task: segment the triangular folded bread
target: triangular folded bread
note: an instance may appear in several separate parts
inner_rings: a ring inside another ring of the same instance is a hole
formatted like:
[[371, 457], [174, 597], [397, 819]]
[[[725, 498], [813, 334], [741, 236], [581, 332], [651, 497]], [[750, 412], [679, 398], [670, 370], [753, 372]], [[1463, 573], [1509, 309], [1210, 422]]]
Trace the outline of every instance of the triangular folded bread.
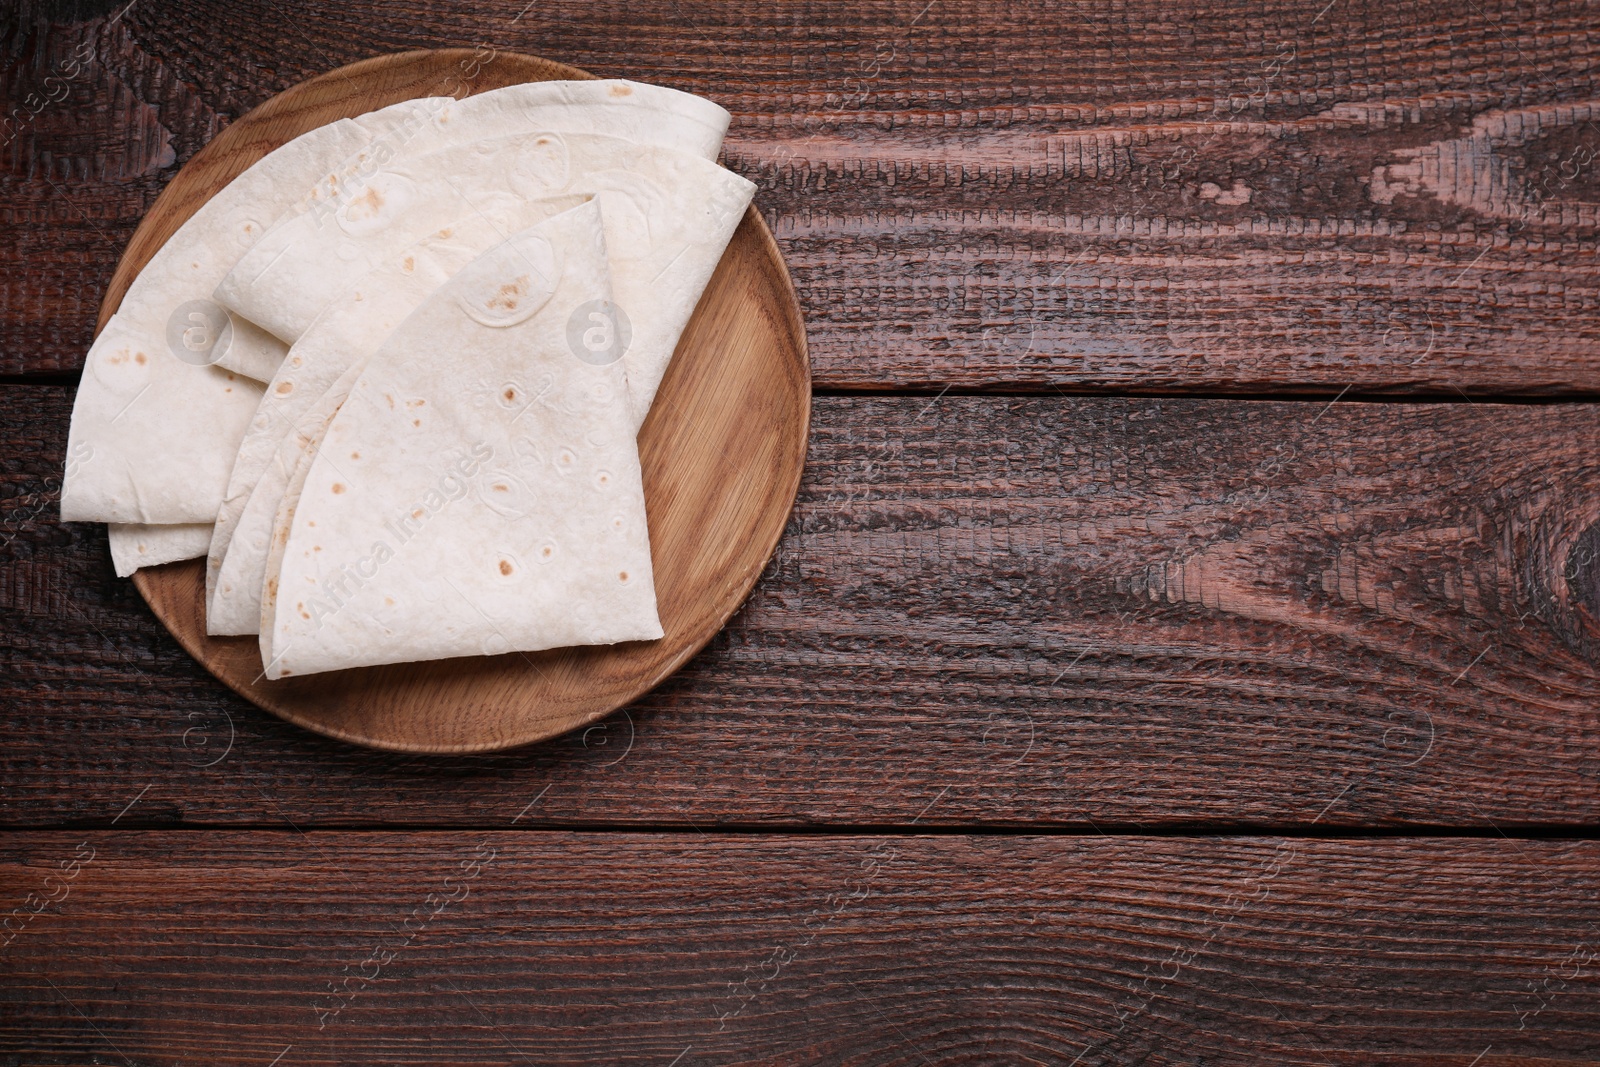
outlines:
[[[292, 463], [266, 467], [298, 417], [338, 373], [376, 348], [398, 321], [468, 254], [488, 246], [495, 236], [531, 223], [544, 202], [489, 197], [484, 208], [453, 221], [413, 245], [391, 251], [403, 235], [439, 221], [454, 190], [448, 184], [438, 190], [446, 199], [427, 211], [418, 206], [386, 230], [366, 238], [372, 249], [340, 261], [379, 264], [322, 310], [292, 350], [267, 391], [239, 450], [208, 557], [208, 633], [225, 634], [255, 633], [271, 523]], [[629, 404], [635, 421], [641, 423], [674, 348], [749, 199], [753, 186], [719, 167], [670, 150], [642, 148], [610, 137], [565, 137], [564, 155], [586, 165], [566, 187], [600, 197], [615, 303], [606, 313], [592, 312], [575, 335], [588, 359], [623, 358], [629, 378]], [[515, 165], [521, 139], [482, 144], [472, 158], [480, 175]], [[426, 172], [447, 173], [445, 162], [418, 161]], [[294, 249], [290, 256], [310, 256], [306, 249]]]
[[[258, 633], [261, 589], [272, 525], [287, 480], [309, 438], [299, 424], [337, 380], [353, 367], [359, 367], [409, 315], [454, 274], [506, 236], [580, 204], [585, 197], [561, 197], [521, 203], [495, 217], [471, 215], [390, 257], [324, 310], [294, 346], [269, 385], [238, 452], [207, 556], [207, 632], [218, 636]], [[318, 433], [326, 418], [311, 421]]]
[[285, 216], [309, 214], [321, 223], [353, 207], [360, 214], [362, 197], [393, 160], [459, 147], [477, 138], [543, 127], [598, 129], [715, 158], [728, 120], [727, 111], [708, 101], [669, 89], [616, 80], [518, 84], [458, 101], [440, 97], [409, 101], [311, 131], [263, 158], [208, 201], [161, 249], [131, 286], [120, 309], [88, 356], [85, 381], [75, 405], [70, 445], [87, 458], [63, 486], [63, 519], [135, 523], [210, 522], [222, 500], [233, 452], [260, 394], [253, 381], [270, 379], [287, 347], [248, 315], [227, 315], [212, 303], [214, 291], [243, 252]]
[[231, 321], [211, 301], [212, 290], [247, 248], [331, 166], [354, 155], [425, 102], [413, 100], [367, 117], [365, 124], [345, 119], [313, 130], [261, 158], [204, 204], [162, 246], [136, 278], [87, 355], [69, 432], [69, 455], [77, 457], [62, 485], [62, 519], [127, 523], [210, 523], [225, 485], [232, 454], [258, 400], [261, 387], [246, 374], [269, 376], [287, 346], [248, 323]]
[[624, 401], [626, 383], [620, 362], [597, 364], [582, 357], [569, 343], [569, 324], [611, 299], [599, 206], [593, 201], [515, 235], [472, 262], [429, 298], [367, 362], [308, 465], [299, 494], [283, 500], [276, 573], [268, 573], [263, 600], [262, 653], [269, 679], [356, 666], [660, 638], [635, 430]]
[[[217, 291], [220, 301], [294, 341], [322, 311], [357, 279], [455, 218], [505, 211], [523, 201], [564, 193], [592, 193], [601, 197], [616, 278], [625, 280], [617, 307], [632, 337], [621, 357], [627, 365], [634, 422], [642, 424], [680, 334], [754, 193], [752, 183], [695, 155], [601, 135], [544, 132], [475, 143], [465, 148], [397, 163], [370, 179], [371, 198], [357, 220], [333, 226], [308, 213], [282, 223], [243, 257]], [[624, 275], [640, 275], [639, 284], [627, 285]]]

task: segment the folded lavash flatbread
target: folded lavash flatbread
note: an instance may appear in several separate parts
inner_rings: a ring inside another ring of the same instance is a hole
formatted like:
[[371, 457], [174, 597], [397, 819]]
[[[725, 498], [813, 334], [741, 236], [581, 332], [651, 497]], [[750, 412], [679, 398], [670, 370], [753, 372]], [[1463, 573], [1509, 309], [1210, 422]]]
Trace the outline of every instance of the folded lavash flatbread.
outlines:
[[411, 101], [358, 121], [342, 120], [313, 130], [261, 158], [200, 207], [159, 249], [129, 287], [119, 307], [92, 345], [74, 405], [68, 448], [75, 460], [63, 481], [62, 519], [127, 523], [210, 523], [225, 485], [234, 449], [259, 399], [260, 386], [235, 367], [267, 378], [287, 346], [247, 322], [235, 322], [210, 300], [214, 286], [275, 217], [292, 204], [336, 161], [348, 159], [424, 103]]
[[[299, 422], [346, 371], [359, 366], [427, 297], [472, 260], [511, 234], [582, 203], [586, 197], [568, 196], [518, 203], [494, 216], [474, 215], [459, 220], [386, 259], [325, 309], [292, 348], [269, 387], [238, 453], [207, 557], [207, 632], [218, 636], [258, 633], [261, 590], [272, 524], [290, 472], [311, 439]], [[313, 417], [311, 425], [318, 433], [326, 419]]]
[[108, 524], [109, 544], [115, 572], [118, 577], [126, 577], [138, 569], [191, 558], [205, 553], [212, 538], [212, 526], [208, 524], [170, 524], [166, 525], [120, 524]]
[[[642, 145], [669, 147], [709, 161], [716, 158], [730, 118], [726, 110], [708, 100], [666, 88], [625, 81], [537, 82], [483, 94], [429, 109], [405, 130], [405, 143], [362, 176], [363, 180], [338, 202], [305, 203], [274, 221], [243, 261], [217, 285], [215, 295], [220, 303], [291, 344], [313, 319], [339, 278], [330, 274], [317, 292], [263, 290], [256, 285], [258, 269], [269, 265], [308, 233], [321, 233], [325, 248], [339, 233], [357, 239], [387, 225], [408, 206], [428, 197], [413, 185], [415, 174], [448, 173], [468, 196], [474, 191], [480, 173], [463, 160], [452, 161], [445, 153], [470, 149], [477, 144], [535, 132], [598, 134]], [[430, 157], [426, 168], [419, 165], [422, 157]]]
[[[540, 131], [602, 134], [642, 144], [668, 147], [709, 160], [716, 160], [731, 116], [714, 102], [672, 89], [621, 80], [600, 81], [553, 81], [518, 85], [462, 99], [432, 98], [389, 136], [376, 143], [361, 171], [361, 180], [347, 184], [343, 197], [307, 198], [274, 220], [266, 233], [303, 213], [311, 213], [319, 223], [332, 221], [347, 229], [363, 227], [372, 199], [385, 197], [388, 185], [387, 164], [403, 162], [489, 140]], [[274, 307], [258, 307], [255, 321], [270, 330], [279, 328]]]
[[369, 360], [327, 428], [296, 496], [283, 500], [275, 571], [266, 577], [260, 644], [268, 679], [357, 666], [660, 638], [634, 425], [622, 400], [627, 383], [619, 360], [597, 365], [572, 352], [566, 325], [584, 309], [610, 301], [599, 205], [592, 201], [508, 238], [455, 275], [402, 324]]
[[[535, 220], [515, 217], [528, 203], [489, 199], [486, 211], [454, 220], [416, 245], [395, 252], [321, 313], [294, 347], [267, 391], [239, 450], [208, 557], [207, 631], [214, 634], [255, 633], [271, 522], [301, 436], [288, 434], [297, 417], [346, 366], [370, 353], [406, 312], [426, 295], [426, 280], [438, 276], [434, 265], [455, 262], [464, 250], [486, 248], [497, 233], [511, 232]], [[601, 137], [566, 137], [569, 157], [584, 162], [609, 162], [626, 155], [629, 169], [594, 170], [568, 184], [600, 197], [616, 308], [592, 311], [574, 327], [572, 340], [588, 359], [606, 360], [622, 349], [631, 398], [640, 381], [651, 394], [753, 190], [743, 179], [710, 164], [662, 149], [646, 149]], [[518, 161], [517, 140], [487, 144], [473, 159], [480, 176], [495, 173], [497, 161]], [[420, 214], [419, 224], [440, 222], [449, 197]]]
[[[681, 332], [754, 192], [752, 183], [696, 156], [601, 135], [542, 132], [484, 141], [452, 151], [392, 164], [371, 179], [360, 219], [343, 226], [324, 225], [310, 213], [282, 222], [244, 256], [216, 291], [220, 302], [290, 340], [297, 339], [332, 299], [356, 278], [455, 217], [503, 210], [504, 205], [562, 193], [585, 192], [601, 196], [615, 280], [648, 260], [650, 305], [630, 307], [624, 292], [643, 289], [622, 278], [617, 322], [594, 322], [598, 358], [619, 347], [628, 372], [629, 400], [636, 425], [643, 422]], [[641, 261], [630, 266], [618, 258], [643, 253]]]
[[532, 82], [457, 101], [439, 97], [410, 101], [314, 130], [265, 157], [209, 201], [151, 261], [122, 302], [129, 315], [114, 317], [87, 360], [91, 371], [75, 405], [72, 441], [89, 460], [77, 464], [63, 491], [63, 519], [151, 523], [209, 521], [221, 497], [234, 449], [260, 395], [254, 385], [227, 374], [269, 378], [286, 347], [248, 320], [226, 315], [211, 302], [211, 292], [242, 249], [279, 215], [315, 210], [320, 219], [360, 201], [347, 191], [407, 152], [429, 152], [479, 136], [478, 130], [528, 129], [570, 119], [583, 129], [601, 128], [715, 157], [727, 120], [727, 112], [708, 101], [659, 87], [613, 82]]

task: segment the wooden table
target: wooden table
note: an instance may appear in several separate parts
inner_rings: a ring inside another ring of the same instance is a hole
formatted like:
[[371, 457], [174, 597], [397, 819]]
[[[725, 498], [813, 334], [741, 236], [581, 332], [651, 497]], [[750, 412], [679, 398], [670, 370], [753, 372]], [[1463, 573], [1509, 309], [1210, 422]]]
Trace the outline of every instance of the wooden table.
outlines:
[[[0, 692], [0, 906], [0, 1063], [203, 1064], [1391, 1064], [1499, 1067], [1600, 1061], [1600, 11], [1591, 2], [1157, 2], [991, 5], [950, 0], [820, 4], [408, 2], [303, 5], [243, 0], [33, 1], [0, 25], [7, 141], [0, 151]], [[69, 410], [98, 304], [123, 243], [174, 169], [249, 107], [303, 78], [381, 51], [458, 44], [522, 51], [707, 94], [734, 112], [725, 162], [752, 179], [801, 292], [815, 370], [815, 419], [807, 472], [787, 536], [746, 608], [678, 677], [601, 726], [523, 751], [461, 759], [407, 758], [352, 749], [288, 726], [236, 699], [183, 653], [109, 564], [103, 529], [55, 520]]]

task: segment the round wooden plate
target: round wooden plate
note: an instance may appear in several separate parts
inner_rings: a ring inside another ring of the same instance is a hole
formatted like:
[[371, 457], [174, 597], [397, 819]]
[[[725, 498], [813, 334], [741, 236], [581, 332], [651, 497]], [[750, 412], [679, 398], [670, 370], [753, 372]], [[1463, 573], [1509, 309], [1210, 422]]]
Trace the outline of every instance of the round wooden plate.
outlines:
[[[508, 748], [548, 738], [603, 717], [659, 684], [709, 641], [750, 593], [786, 526], [801, 476], [809, 426], [810, 382], [804, 331], [793, 286], [771, 234], [752, 206], [737, 231], [682, 338], [639, 439], [660, 614], [666, 637], [657, 641], [368, 668], [266, 682], [255, 638], [211, 638], [204, 633], [202, 559], [138, 571], [133, 580], [152, 609], [185, 648], [228, 686], [263, 708], [310, 730], [358, 744], [416, 753], [463, 753]], [[466, 95], [522, 82], [594, 77], [565, 65], [505, 52], [442, 50], [393, 54], [355, 63], [296, 86], [254, 109], [202, 149], [166, 187], [130, 241], [100, 310], [102, 328], [151, 254], [209, 197], [267, 152], [316, 126], [424, 95]]]

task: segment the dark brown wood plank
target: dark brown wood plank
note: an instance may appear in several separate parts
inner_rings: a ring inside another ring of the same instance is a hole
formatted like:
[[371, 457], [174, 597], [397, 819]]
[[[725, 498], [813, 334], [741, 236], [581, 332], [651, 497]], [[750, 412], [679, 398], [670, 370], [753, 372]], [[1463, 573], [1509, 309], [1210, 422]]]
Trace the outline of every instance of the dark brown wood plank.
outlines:
[[18, 1062], [285, 1065], [334, 1063], [877, 1064], [1413, 1064], [1503, 1067], [1591, 1062], [1600, 1037], [1600, 842], [978, 837], [821, 837], [535, 833], [214, 833], [15, 834], [0, 846], [0, 896], [13, 917], [0, 971], [0, 1055]]
[[747, 606], [687, 669], [605, 726], [503, 756], [441, 760], [376, 755], [312, 737], [234, 699], [176, 646], [110, 566], [100, 528], [54, 521], [70, 394], [64, 389], [10, 386], [0, 401], [0, 819], [13, 825], [106, 824], [126, 791], [152, 786], [135, 817], [147, 823], [240, 822], [266, 826], [556, 823], [979, 824], [1304, 826], [1594, 824], [1600, 813], [1600, 407], [1592, 405], [1441, 405], [975, 397], [819, 398], [802, 494], [780, 550]]
[[[752, 179], [802, 292], [817, 383], [827, 386], [1245, 392], [1324, 391], [1551, 394], [1600, 392], [1600, 72], [1593, 9], [1578, 0], [1529, 3], [1213, 2], [998, 6], [966, 0], [748, 6], [682, 2], [611, 5], [513, 0], [291, 8], [270, 2], [217, 1], [190, 5], [136, 5], [125, 17], [51, 26], [34, 18], [0, 26], [3, 110], [61, 95], [64, 102], [25, 108], [20, 131], [0, 154], [0, 252], [13, 267], [0, 287], [0, 374], [54, 373], [78, 368], [112, 264], [158, 187], [216, 130], [282, 87], [360, 57], [404, 48], [481, 43], [706, 93], [735, 112], [726, 160]], [[94, 56], [74, 78], [48, 83], [83, 46]]]

